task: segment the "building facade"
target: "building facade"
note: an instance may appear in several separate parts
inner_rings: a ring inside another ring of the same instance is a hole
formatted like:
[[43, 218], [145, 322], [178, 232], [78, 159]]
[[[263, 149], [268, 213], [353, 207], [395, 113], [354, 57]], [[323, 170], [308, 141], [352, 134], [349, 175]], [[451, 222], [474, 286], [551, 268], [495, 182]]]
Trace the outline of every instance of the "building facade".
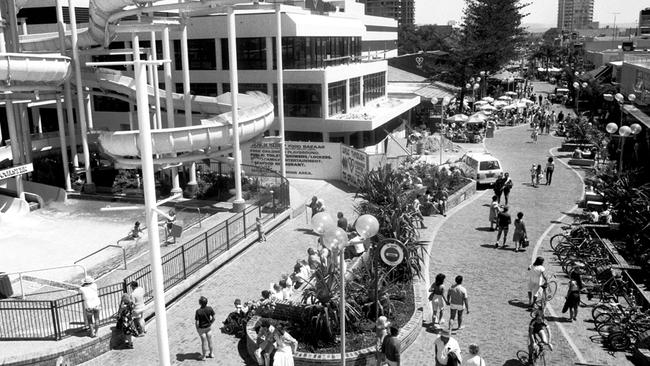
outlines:
[[365, 4], [366, 14], [375, 16], [392, 18], [398, 21], [399, 25], [408, 24], [414, 24], [415, 7], [414, 0], [359, 0], [359, 2]]
[[649, 7], [640, 11], [639, 17], [638, 30], [638, 35], [641, 36], [650, 36], [650, 7]]
[[557, 27], [560, 31], [565, 30], [570, 30], [591, 28], [593, 24], [593, 16], [594, 0], [558, 0], [558, 14]]

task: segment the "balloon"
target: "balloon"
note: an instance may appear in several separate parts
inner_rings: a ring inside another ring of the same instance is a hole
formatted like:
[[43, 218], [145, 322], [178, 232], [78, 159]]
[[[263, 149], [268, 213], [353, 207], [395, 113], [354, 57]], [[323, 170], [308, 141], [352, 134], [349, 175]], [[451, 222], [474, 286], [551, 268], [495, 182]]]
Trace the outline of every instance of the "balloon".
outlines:
[[616, 123], [611, 122], [606, 125], [606, 131], [611, 134], [615, 133], [618, 129], [618, 127]]
[[603, 94], [603, 98], [607, 101], [611, 101], [610, 102], [614, 100], [614, 98], [612, 94], [606, 93], [607, 94]]
[[572, 84], [575, 89], [579, 88], [580, 84], [577, 82], [575, 82]]
[[619, 130], [619, 135], [623, 137], [628, 137], [632, 132], [631, 128], [627, 126], [622, 126]]
[[335, 248], [338, 249], [343, 249], [348, 242], [347, 233], [342, 229], [338, 227], [334, 228], [329, 228], [324, 232], [322, 242], [325, 247], [329, 249]]
[[332, 228], [336, 226], [336, 224], [334, 220], [328, 213], [324, 212], [320, 212], [313, 216], [312, 219], [311, 224], [313, 231], [320, 235], [322, 235], [327, 229]]
[[636, 99], [636, 95], [634, 94], [630, 94], [629, 93], [628, 98], [631, 102], [634, 102]]
[[364, 238], [369, 238], [374, 236], [378, 233], [379, 229], [379, 223], [375, 217], [371, 215], [365, 214], [367, 215], [361, 215], [356, 221], [355, 225], [355, 229], [360, 236]]
[[642, 128], [639, 124], [635, 123], [630, 126], [632, 134], [635, 135], [641, 132]]
[[435, 104], [434, 105], [438, 103], [439, 100], [437, 99], [439, 98], [433, 97], [431, 99], [431, 104]]
[[618, 102], [622, 102], [624, 101], [624, 97], [621, 93], [617, 93], [616, 95], [615, 93], [615, 98]]

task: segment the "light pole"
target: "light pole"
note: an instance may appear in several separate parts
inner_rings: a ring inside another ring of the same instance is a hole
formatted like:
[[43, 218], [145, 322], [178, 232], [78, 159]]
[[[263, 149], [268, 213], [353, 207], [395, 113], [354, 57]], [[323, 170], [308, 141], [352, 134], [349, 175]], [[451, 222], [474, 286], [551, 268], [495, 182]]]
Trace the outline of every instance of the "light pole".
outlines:
[[579, 116], [579, 101], [580, 93], [581, 89], [585, 89], [588, 87], [588, 83], [584, 82], [580, 83], [576, 81], [572, 84], [576, 92], [575, 105], [576, 115]]
[[[607, 101], [610, 102], [615, 101], [619, 104], [620, 112], [620, 116], [619, 123], [622, 127], [623, 121], [623, 117], [624, 107], [625, 98], [623, 94], [619, 93], [618, 93], [614, 95], [610, 94], [603, 94], [603, 98]], [[633, 103], [636, 99], [636, 95], [632, 93], [628, 95], [628, 100]]]
[[[442, 128], [445, 115], [446, 108], [449, 104], [450, 103], [450, 99], [447, 95], [442, 99], [441, 104], [440, 127], [440, 144], [439, 148], [440, 156], [440, 165], [442, 165], [443, 155], [443, 130]], [[438, 99], [434, 96], [430, 102], [434, 105], [438, 103]]]
[[612, 135], [618, 131], [620, 138], [620, 144], [619, 167], [618, 171], [619, 177], [623, 170], [623, 155], [625, 138], [637, 135], [641, 131], [641, 127], [639, 124], [635, 123], [630, 126], [618, 126], [616, 123], [612, 122], [606, 125], [606, 131]]

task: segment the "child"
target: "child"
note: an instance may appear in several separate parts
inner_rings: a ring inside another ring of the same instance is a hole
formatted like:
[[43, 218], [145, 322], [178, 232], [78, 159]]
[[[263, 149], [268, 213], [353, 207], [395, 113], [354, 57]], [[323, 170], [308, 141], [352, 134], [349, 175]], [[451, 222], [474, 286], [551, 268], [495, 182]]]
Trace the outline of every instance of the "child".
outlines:
[[536, 185], [537, 169], [535, 164], [532, 164], [532, 166], [530, 170], [531, 181], [531, 185], [534, 187], [536, 187]]
[[536, 168], [536, 185], [539, 185], [542, 177], [542, 168], [541, 164], [538, 164]]
[[144, 230], [140, 227], [141, 223], [138, 221], [137, 220], [134, 224], [134, 226], [130, 234], [131, 239], [135, 239], [140, 238], [143, 231]]
[[261, 217], [257, 217], [256, 220], [256, 228], [258, 232], [258, 237], [259, 242], [264, 242], [267, 240], [266, 237], [263, 227], [262, 220], [261, 222]]

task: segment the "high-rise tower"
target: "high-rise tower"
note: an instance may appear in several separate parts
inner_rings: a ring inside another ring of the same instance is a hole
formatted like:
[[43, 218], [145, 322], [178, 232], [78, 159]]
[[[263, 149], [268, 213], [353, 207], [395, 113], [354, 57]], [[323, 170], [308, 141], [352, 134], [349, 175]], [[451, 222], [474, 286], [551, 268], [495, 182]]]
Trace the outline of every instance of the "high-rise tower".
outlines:
[[594, 0], [558, 0], [558, 15], [557, 28], [562, 31], [563, 30], [585, 29], [590, 27], [593, 21], [593, 14]]
[[399, 25], [406, 24], [414, 24], [415, 6], [414, 4], [415, 0], [356, 0], [359, 2], [365, 4], [365, 13], [369, 15], [392, 18], [397, 20]]

